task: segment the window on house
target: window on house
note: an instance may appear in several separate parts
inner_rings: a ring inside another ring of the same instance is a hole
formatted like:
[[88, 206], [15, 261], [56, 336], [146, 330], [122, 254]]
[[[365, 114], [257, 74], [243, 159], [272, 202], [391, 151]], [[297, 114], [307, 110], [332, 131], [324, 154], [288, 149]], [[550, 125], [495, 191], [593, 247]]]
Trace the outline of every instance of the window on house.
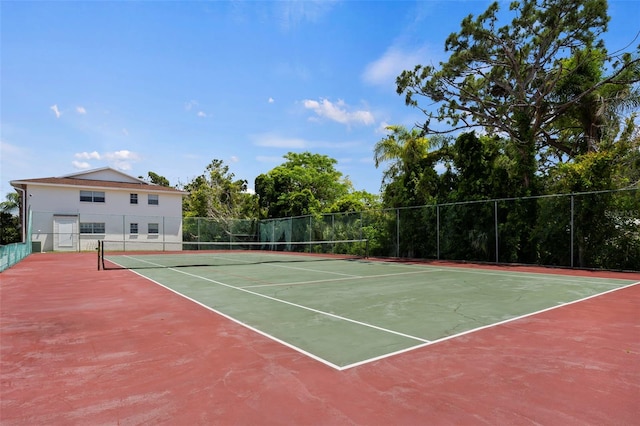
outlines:
[[97, 202], [104, 203], [105, 201], [105, 192], [101, 191], [82, 191], [81, 189], [80, 194], [80, 201], [83, 202]]
[[138, 234], [138, 223], [130, 223], [130, 234]]
[[105, 223], [93, 222], [80, 222], [80, 234], [105, 234]]
[[138, 194], [132, 194], [134, 193], [130, 194], [130, 204], [138, 204]]
[[93, 192], [91, 191], [80, 191], [80, 201], [83, 202], [92, 202], [93, 200]]
[[151, 205], [159, 205], [159, 196], [156, 194], [149, 194], [148, 197], [148, 204]]
[[148, 234], [158, 234], [159, 232], [159, 224], [157, 223], [149, 223], [148, 226]]

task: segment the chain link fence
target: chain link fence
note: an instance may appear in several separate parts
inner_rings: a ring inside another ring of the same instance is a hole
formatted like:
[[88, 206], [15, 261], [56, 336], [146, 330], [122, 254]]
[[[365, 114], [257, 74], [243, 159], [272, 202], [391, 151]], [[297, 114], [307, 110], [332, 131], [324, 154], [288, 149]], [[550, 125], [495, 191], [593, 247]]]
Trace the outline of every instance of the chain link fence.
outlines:
[[19, 243], [15, 243], [4, 245], [0, 245], [0, 273], [19, 262], [30, 254], [32, 253], [31, 233], [32, 225], [32, 213], [29, 209], [27, 216], [25, 235], [25, 241]]
[[[35, 251], [84, 251], [96, 249], [98, 239], [122, 241], [124, 250], [134, 250], [138, 247], [157, 250], [197, 249], [202, 242], [295, 242], [367, 240], [369, 256], [539, 265], [620, 270], [640, 270], [640, 189], [634, 188], [624, 190], [439, 204], [414, 207], [314, 215], [263, 220], [219, 220], [191, 217], [145, 217], [114, 215], [58, 215], [40, 212], [33, 212], [32, 245]], [[356, 245], [351, 245], [343, 250], [362, 250]]]
[[534, 264], [550, 266], [623, 270], [640, 270], [640, 190], [632, 189], [586, 193], [452, 203], [351, 213], [340, 213], [267, 220], [259, 223], [259, 241], [297, 241], [353, 239], [364, 238], [369, 239], [369, 252], [370, 256], [522, 264]]

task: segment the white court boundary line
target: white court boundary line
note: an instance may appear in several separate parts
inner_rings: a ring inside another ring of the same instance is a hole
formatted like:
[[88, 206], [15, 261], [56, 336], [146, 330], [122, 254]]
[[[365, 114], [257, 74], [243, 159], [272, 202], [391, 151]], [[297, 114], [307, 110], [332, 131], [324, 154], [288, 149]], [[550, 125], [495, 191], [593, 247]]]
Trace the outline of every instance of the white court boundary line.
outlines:
[[168, 269], [182, 274], [213, 283], [232, 289], [244, 292], [263, 298], [284, 304], [330, 317], [336, 319], [353, 323], [403, 337], [427, 343], [430, 342], [429, 340], [377, 326], [331, 313], [284, 300], [252, 291], [245, 288], [233, 286], [219, 281], [171, 268]]
[[431, 270], [417, 271], [372, 275], [354, 276], [339, 278], [331, 278], [327, 279], [303, 281], [286, 283], [281, 283], [259, 284], [240, 287], [243, 288], [259, 288], [263, 287], [286, 286], [303, 285], [321, 283], [345, 281], [358, 280], [373, 278], [396, 277], [406, 275], [414, 275], [426, 273], [439, 271], [439, 269], [435, 269]]
[[579, 299], [529, 313], [494, 323], [472, 329], [438, 339], [422, 344], [394, 352], [375, 357], [341, 367], [340, 370], [345, 370], [365, 364], [418, 349], [473, 333], [486, 329], [498, 326], [553, 310], [582, 302], [593, 298], [602, 296], [606, 294], [632, 287], [636, 285], [640, 285], [640, 281], [634, 283], [589, 296]]
[[[219, 281], [182, 271], [175, 268], [167, 268], [168, 270], [220, 285], [232, 289], [244, 292], [299, 308], [371, 328], [419, 341], [423, 343], [400, 350], [388, 353], [346, 365], [340, 366], [329, 361], [239, 320], [216, 309], [200, 302], [132, 269], [130, 271], [178, 295], [255, 332], [339, 371], [342, 371], [405, 353], [486, 329], [498, 326], [567, 306], [635, 286], [640, 285], [640, 281], [591, 295], [583, 298], [553, 306], [529, 313], [443, 337], [432, 341], [403, 333], [318, 310], [248, 290], [246, 288], [233, 286]], [[157, 266], [164, 266], [130, 256], [125, 256]], [[528, 275], [536, 275], [532, 273], [516, 273], [509, 274], [513, 276]], [[465, 273], [466, 268], [451, 268]], [[490, 275], [504, 275], [499, 273], [493, 273]], [[334, 279], [330, 281], [338, 281], [342, 279]], [[358, 277], [353, 275], [354, 279]]]
[[[213, 279], [190, 273], [174, 268], [166, 268], [169, 270], [219, 285], [224, 287], [243, 292], [256, 296], [284, 304], [323, 315], [336, 319], [352, 323], [410, 339], [425, 343], [431, 342], [426, 339], [374, 325], [338, 315], [305, 306], [252, 291], [245, 288], [231, 285]], [[149, 261], [144, 262], [158, 266], [163, 266]], [[289, 344], [288, 347], [297, 348], [293, 345]], [[308, 353], [299, 348], [297, 350]], [[240, 321], [235, 321], [241, 324], [245, 324]], [[261, 334], [269, 336], [266, 332]], [[168, 288], [166, 285], [160, 284], [164, 287]], [[176, 291], [173, 291], [178, 294], [183, 294]], [[194, 300], [187, 296], [188, 300]], [[275, 340], [280, 340], [274, 337]], [[144, 276], [142, 274], [137, 275]], [[199, 301], [198, 303], [202, 305]]]
[[[535, 279], [557, 281], [578, 284], [582, 284], [586, 282], [593, 283], [597, 283], [601, 281], [610, 281], [627, 282], [631, 280], [620, 278], [590, 277], [582, 276], [573, 276], [543, 272], [507, 271], [497, 271], [489, 269], [454, 267], [456, 266], [439, 265], [439, 266], [405, 263], [388, 262], [383, 260], [379, 261], [373, 261], [399, 268], [426, 269], [446, 272], [451, 271], [462, 273], [514, 277], [519, 277], [524, 276]], [[605, 285], [614, 286], [619, 284], [601, 283]]]
[[200, 306], [237, 324], [263, 336], [298, 352], [328, 366], [337, 370], [341, 370], [340, 366], [332, 363], [312, 353], [306, 351], [289, 343], [254, 327], [220, 311], [186, 295], [179, 292], [161, 283], [134, 270], [129, 270], [133, 273], [175, 294]]

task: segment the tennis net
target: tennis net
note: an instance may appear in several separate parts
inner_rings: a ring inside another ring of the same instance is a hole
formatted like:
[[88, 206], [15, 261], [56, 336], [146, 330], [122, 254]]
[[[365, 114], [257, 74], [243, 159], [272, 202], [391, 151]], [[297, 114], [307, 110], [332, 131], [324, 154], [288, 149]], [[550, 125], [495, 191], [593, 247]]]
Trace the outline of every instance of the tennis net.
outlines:
[[360, 259], [368, 257], [368, 240], [364, 239], [349, 240], [288, 242], [153, 242], [101, 240], [98, 246], [98, 269], [129, 269], [170, 268], [200, 266], [235, 266], [251, 264], [281, 262], [308, 262], [347, 259]]

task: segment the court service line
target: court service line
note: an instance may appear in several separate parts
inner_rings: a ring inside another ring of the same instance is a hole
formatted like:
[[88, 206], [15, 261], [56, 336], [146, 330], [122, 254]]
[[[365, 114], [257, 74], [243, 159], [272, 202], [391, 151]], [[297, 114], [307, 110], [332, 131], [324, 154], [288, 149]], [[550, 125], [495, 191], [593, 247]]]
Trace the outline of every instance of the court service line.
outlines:
[[371, 278], [377, 278], [394, 277], [404, 275], [412, 275], [421, 274], [427, 272], [434, 272], [439, 270], [434, 269], [432, 270], [416, 271], [408, 272], [372, 275], [358, 276], [338, 278], [334, 278], [315, 280], [303, 281], [287, 283], [281, 283], [261, 284], [246, 286], [241, 287], [244, 288], [258, 288], [263, 287], [286, 286], [301, 285], [321, 283], [342, 281], [359, 280]]
[[[255, 292], [247, 289], [230, 285], [222, 282], [198, 275], [190, 273], [173, 268], [166, 268], [169, 270], [182, 274], [213, 283], [232, 289], [250, 294], [270, 300], [281, 303], [301, 309], [306, 310], [330, 317], [388, 333], [411, 339], [425, 343], [429, 343], [429, 340], [381, 327], [371, 324], [352, 319], [313, 308], [291, 302]], [[159, 266], [163, 266], [149, 261], [142, 261]]]
[[[438, 271], [447, 272], [499, 276], [514, 277], [518, 278], [524, 276], [542, 280], [565, 282], [570, 284], [581, 285], [586, 282], [591, 283], [603, 284], [606, 286], [617, 286], [621, 283], [629, 283], [631, 279], [619, 278], [590, 277], [584, 276], [576, 276], [556, 274], [545, 272], [507, 271], [494, 270], [470, 267], [466, 268], [451, 266], [443, 266], [439, 267], [428, 265], [405, 263], [400, 263], [380, 261], [391, 267], [429, 270], [434, 269]], [[616, 281], [613, 283], [606, 281]]]
[[284, 265], [272, 264], [266, 264], [273, 267], [277, 267], [289, 269], [305, 271], [309, 272], [313, 272], [329, 274], [337, 275], [354, 278], [362, 278], [359, 276], [355, 275], [336, 272], [331, 271], [319, 270], [312, 269], [308, 268], [303, 268]]
[[[622, 282], [629, 282], [632, 280], [621, 278], [613, 278], [593, 277], [575, 276], [554, 274], [541, 272], [507, 271], [494, 271], [486, 269], [474, 268], [465, 268], [445, 266], [438, 270], [446, 272], [455, 272], [462, 273], [508, 277], [515, 278], [525, 277], [538, 280], [555, 281], [577, 285], [581, 285], [586, 282], [594, 284], [601, 284], [607, 286], [612, 286], [617, 287]], [[615, 282], [606, 282], [608, 281], [617, 281]]]
[[240, 287], [233, 286], [222, 282], [198, 275], [179, 270], [170, 267], [169, 270], [206, 281], [210, 282], [229, 288], [281, 303], [301, 309], [306, 310], [330, 317], [381, 331], [400, 336], [425, 343], [429, 343], [429, 340], [374, 325], [338, 315], [306, 306], [273, 297], [259, 293]]

